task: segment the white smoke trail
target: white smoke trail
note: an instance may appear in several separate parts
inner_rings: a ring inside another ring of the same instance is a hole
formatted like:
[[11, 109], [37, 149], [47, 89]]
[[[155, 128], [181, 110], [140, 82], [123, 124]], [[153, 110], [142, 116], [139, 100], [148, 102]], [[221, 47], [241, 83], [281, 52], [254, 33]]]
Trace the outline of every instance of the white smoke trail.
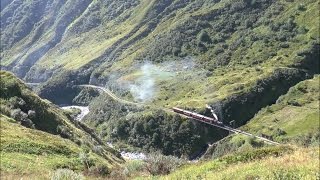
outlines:
[[147, 62], [140, 66], [141, 76], [125, 85], [125, 87], [129, 89], [131, 94], [136, 101], [141, 102], [146, 102], [152, 100], [156, 95], [159, 90], [157, 88], [156, 82], [161, 81], [166, 81], [175, 76], [177, 73], [192, 70], [195, 66], [194, 58], [188, 57], [180, 61], [173, 61], [165, 62], [155, 65], [149, 62]]
[[142, 76], [137, 79], [135, 83], [136, 84], [131, 84], [129, 85], [130, 91], [136, 101], [144, 102], [148, 101], [152, 99], [155, 93], [155, 79], [152, 74], [152, 70], [153, 72], [156, 68], [155, 66], [149, 63], [145, 63], [141, 68], [142, 74]]
[[210, 107], [207, 103], [206, 106], [210, 111], [215, 119], [219, 121], [218, 117], [215, 113], [211, 106]]

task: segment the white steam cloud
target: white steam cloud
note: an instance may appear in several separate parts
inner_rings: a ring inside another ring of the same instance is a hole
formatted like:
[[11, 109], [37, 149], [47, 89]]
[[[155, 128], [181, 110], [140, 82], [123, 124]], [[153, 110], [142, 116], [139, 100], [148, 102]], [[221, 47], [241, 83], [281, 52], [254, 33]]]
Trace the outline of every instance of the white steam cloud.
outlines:
[[135, 101], [140, 102], [144, 102], [151, 101], [156, 95], [159, 90], [159, 87], [157, 87], [157, 82], [166, 81], [170, 80], [170, 79], [178, 74], [191, 70], [195, 67], [195, 63], [192, 57], [188, 57], [180, 61], [169, 62], [165, 62], [155, 65], [149, 62], [146, 62], [137, 66], [138, 71], [135, 72], [138, 73], [138, 77], [132, 81], [128, 81], [122, 82], [122, 87], [129, 90]]
[[132, 94], [136, 101], [141, 101], [143, 102], [151, 100], [155, 93], [155, 78], [152, 73], [152, 71], [154, 71], [158, 69], [153, 65], [149, 63], [145, 63], [141, 68], [142, 76], [137, 79], [134, 84], [130, 84], [129, 86], [131, 94]]

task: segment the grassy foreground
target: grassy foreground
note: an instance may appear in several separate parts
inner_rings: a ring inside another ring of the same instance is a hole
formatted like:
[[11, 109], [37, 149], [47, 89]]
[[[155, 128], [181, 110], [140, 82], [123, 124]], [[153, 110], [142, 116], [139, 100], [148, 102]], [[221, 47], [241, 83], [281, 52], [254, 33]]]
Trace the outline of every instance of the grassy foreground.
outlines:
[[[32, 179], [36, 177], [38, 179], [50, 179], [55, 169], [66, 168], [77, 171], [81, 171], [85, 168], [83, 160], [81, 158], [80, 154], [85, 152], [81, 148], [71, 141], [48, 133], [33, 129], [26, 128], [20, 125], [14, 120], [3, 115], [0, 116], [1, 126], [1, 152], [0, 150], [1, 158], [1, 179], [12, 179], [23, 178]], [[97, 163], [104, 164], [110, 167], [110, 163], [101, 157], [93, 153], [90, 153], [90, 157], [93, 163]]]
[[[203, 162], [186, 166], [167, 176], [160, 177], [154, 179], [319, 179], [319, 148], [294, 148], [291, 153], [286, 153], [281, 156], [271, 153], [267, 157], [253, 159], [251, 162], [247, 160], [251, 158], [245, 158], [250, 152], [247, 153], [237, 154], [230, 156], [226, 156], [216, 160], [207, 162]], [[256, 149], [255, 153], [262, 153], [257, 150]]]

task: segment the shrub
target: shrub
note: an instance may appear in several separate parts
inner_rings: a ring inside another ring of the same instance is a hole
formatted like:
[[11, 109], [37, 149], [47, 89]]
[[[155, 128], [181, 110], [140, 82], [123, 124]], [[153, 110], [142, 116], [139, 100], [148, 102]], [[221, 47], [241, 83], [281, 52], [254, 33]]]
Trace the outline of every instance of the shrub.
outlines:
[[311, 52], [307, 49], [302, 49], [304, 50], [301, 50], [297, 52], [297, 56], [305, 56], [309, 54]]
[[36, 116], [36, 112], [32, 110], [29, 110], [28, 113], [28, 117], [30, 118], [34, 118]]
[[109, 168], [105, 165], [96, 165], [98, 166], [89, 167], [91, 168], [87, 170], [86, 173], [87, 175], [94, 176], [108, 176], [106, 175], [110, 174]]
[[297, 10], [302, 11], [306, 11], [306, 8], [304, 4], [300, 4], [297, 6]]
[[22, 98], [15, 96], [13, 98], [12, 96], [9, 100], [9, 102], [12, 108], [18, 108], [22, 106], [26, 105], [26, 103]]
[[142, 161], [136, 160], [132, 160], [134, 161], [129, 161], [126, 165], [123, 171], [123, 175], [124, 174], [127, 176], [129, 176], [135, 173], [136, 172], [141, 172], [145, 169], [146, 165], [146, 163]]
[[71, 138], [72, 137], [72, 133], [70, 131], [66, 126], [62, 125], [58, 125], [57, 127], [57, 131], [60, 135], [61, 137], [66, 138]]
[[56, 170], [53, 174], [51, 178], [51, 180], [82, 180], [84, 179], [83, 175], [76, 173], [73, 171], [69, 169], [59, 169], [57, 170]]
[[224, 52], [224, 49], [222, 47], [218, 47], [214, 50], [214, 54], [217, 55]]
[[289, 48], [289, 44], [287, 43], [281, 43], [280, 46], [282, 48]]
[[313, 134], [313, 136], [311, 138], [311, 145], [318, 146], [320, 145], [320, 129], [317, 129], [319, 130], [315, 132], [317, 133]]
[[249, 137], [247, 140], [248, 144], [250, 144], [251, 147], [263, 147], [264, 146], [264, 142], [263, 141], [259, 141], [257, 138], [253, 137]]
[[290, 141], [294, 142], [294, 144], [296, 144], [300, 146], [306, 147], [311, 146], [319, 146], [320, 140], [320, 134], [319, 129], [317, 132], [313, 133], [303, 134], [305, 135], [299, 135], [295, 137], [294, 138], [289, 140]]
[[93, 147], [93, 152], [100, 155], [103, 155], [103, 150], [104, 150], [102, 146], [98, 145], [97, 145]]
[[198, 46], [199, 51], [204, 52], [208, 50], [204, 44], [200, 42], [199, 41]]
[[283, 169], [280, 169], [273, 172], [273, 179], [283, 179], [298, 180], [303, 179], [303, 177], [299, 173], [295, 171], [291, 171]]
[[208, 34], [204, 29], [203, 31], [201, 31], [198, 37], [198, 41], [207, 43], [211, 43], [212, 41], [209, 35]]
[[309, 31], [306, 27], [302, 26], [303, 27], [299, 27], [298, 32], [300, 34], [305, 34]]
[[18, 121], [21, 121], [24, 117], [25, 119], [25, 113], [22, 112], [21, 109], [15, 109], [11, 111], [10, 116], [14, 119]]
[[273, 134], [273, 137], [277, 137], [288, 134], [283, 130], [279, 128], [277, 128]]
[[11, 111], [10, 116], [11, 117], [16, 120], [20, 122], [21, 124], [22, 125], [29, 128], [35, 128], [34, 124], [33, 123], [29, 118], [28, 120], [28, 115], [22, 111], [20, 110], [22, 109], [15, 109]]
[[94, 165], [93, 159], [91, 158], [89, 153], [84, 152], [80, 152], [82, 153], [79, 153], [79, 160], [84, 164], [85, 168], [89, 169], [91, 167]]
[[292, 99], [294, 100], [289, 100], [287, 103], [288, 105], [297, 106], [299, 107], [302, 106], [299, 102], [296, 101], [298, 100]]
[[128, 177], [133, 177], [137, 175], [137, 174], [141, 174], [144, 173], [145, 167], [146, 167], [146, 163], [144, 161], [138, 160], [134, 160], [132, 161], [128, 161], [124, 166], [118, 167], [117, 167], [113, 169], [108, 177], [110, 179], [128, 179]]
[[148, 156], [146, 160], [146, 169], [150, 174], [155, 175], [163, 175], [168, 174], [172, 171], [179, 167], [185, 163], [184, 160], [182, 160], [176, 157], [172, 156], [166, 156], [162, 155], [159, 153], [153, 153]]
[[35, 129], [35, 126], [31, 120], [27, 118], [21, 120], [21, 125], [29, 128]]

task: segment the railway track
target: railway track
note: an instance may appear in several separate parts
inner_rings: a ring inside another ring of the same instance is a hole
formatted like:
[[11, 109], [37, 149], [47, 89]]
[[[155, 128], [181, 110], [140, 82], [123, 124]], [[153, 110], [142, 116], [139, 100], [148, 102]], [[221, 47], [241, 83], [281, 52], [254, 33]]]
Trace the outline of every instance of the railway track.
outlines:
[[144, 104], [140, 103], [133, 102], [122, 99], [118, 97], [114, 94], [108, 89], [100, 86], [90, 85], [79, 85], [79, 87], [85, 87], [97, 89], [104, 92], [105, 93], [113, 99], [121, 103], [126, 104], [140, 106], [145, 106]]
[[[198, 119], [184, 114], [178, 113], [179, 115], [196, 120], [200, 122], [205, 123], [209, 125], [213, 126], [238, 134], [242, 134], [248, 136], [253, 137], [260, 140], [270, 144], [278, 145], [279, 143], [268, 139], [263, 137], [257, 136], [247, 132], [237, 129], [230, 127], [220, 123], [212, 123], [201, 120]], [[105, 93], [111, 97], [113, 99], [121, 103], [126, 104], [139, 106], [150, 107], [156, 109], [161, 109], [167, 112], [176, 112], [172, 110], [174, 109], [165, 108], [161, 108], [154, 106], [141, 103], [133, 102], [122, 99], [118, 97], [114, 94], [108, 89], [103, 87], [92, 85], [77, 85], [80, 87], [85, 87], [97, 89]], [[198, 116], [205, 117], [211, 119], [213, 118], [208, 117], [192, 112], [194, 114]]]
[[182, 116], [193, 119], [200, 122], [205, 123], [209, 125], [217, 127], [228, 131], [231, 132], [238, 134], [242, 134], [248, 136], [253, 137], [260, 140], [265, 142], [269, 144], [278, 145], [281, 143], [276, 142], [260, 136], [254, 135], [250, 133], [237, 129], [227, 126], [221, 123], [211, 122], [202, 120], [199, 118], [196, 117], [204, 117], [209, 119], [213, 119], [209, 117], [208, 117], [192, 112], [191, 111], [192, 115], [187, 115], [183, 113], [182, 113], [174, 111]]
[[85, 87], [97, 89], [105, 93], [113, 99], [119, 102], [124, 104], [133, 105], [141, 107], [149, 107], [155, 109], [159, 109], [163, 110], [167, 112], [172, 112], [172, 110], [168, 108], [155, 106], [153, 105], [146, 104], [142, 103], [134, 102], [122, 99], [118, 97], [108, 89], [100, 86], [90, 85], [77, 85], [80, 87]]

